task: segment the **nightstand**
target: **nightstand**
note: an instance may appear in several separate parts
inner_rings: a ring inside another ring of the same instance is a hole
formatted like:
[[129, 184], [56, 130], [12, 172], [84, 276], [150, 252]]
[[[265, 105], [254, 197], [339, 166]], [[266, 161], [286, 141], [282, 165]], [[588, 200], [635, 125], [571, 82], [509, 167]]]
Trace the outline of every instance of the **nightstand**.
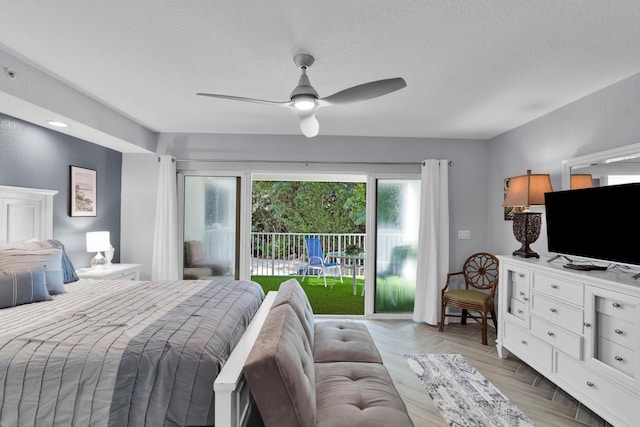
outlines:
[[139, 280], [139, 273], [141, 264], [112, 264], [94, 268], [83, 268], [76, 270], [78, 277], [84, 279], [116, 280]]

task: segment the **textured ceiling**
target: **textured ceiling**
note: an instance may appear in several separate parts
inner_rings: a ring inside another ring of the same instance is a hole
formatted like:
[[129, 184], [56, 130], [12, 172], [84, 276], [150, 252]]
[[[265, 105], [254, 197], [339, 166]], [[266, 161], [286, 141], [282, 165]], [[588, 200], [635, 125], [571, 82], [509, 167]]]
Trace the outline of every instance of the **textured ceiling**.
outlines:
[[344, 135], [465, 138], [491, 138], [640, 71], [640, 1], [617, 0], [445, 0], [271, 1], [241, 0], [237, 1], [99, 0], [16, 1], [2, 0], [0, 19], [0, 48], [154, 131], [173, 132], [268, 134], [299, 134], [297, 115], [288, 109], [194, 96], [196, 92], [210, 92], [286, 102], [300, 75], [291, 58], [297, 53], [311, 53], [317, 60], [308, 72], [312, 84], [322, 97], [360, 83], [392, 77], [405, 77], [407, 87], [390, 95], [350, 105], [319, 109], [320, 135]]

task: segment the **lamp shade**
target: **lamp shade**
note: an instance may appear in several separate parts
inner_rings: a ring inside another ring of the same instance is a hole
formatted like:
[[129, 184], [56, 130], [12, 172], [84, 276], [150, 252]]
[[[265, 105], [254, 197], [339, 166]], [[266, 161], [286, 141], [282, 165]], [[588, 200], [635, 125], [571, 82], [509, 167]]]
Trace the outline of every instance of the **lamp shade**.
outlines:
[[527, 174], [510, 178], [508, 191], [503, 204], [504, 207], [516, 207], [521, 206], [527, 208], [533, 205], [544, 205], [544, 193], [553, 191], [551, 185], [550, 176], [547, 174], [531, 174], [531, 170], [527, 170]]
[[591, 188], [593, 187], [593, 180], [591, 174], [572, 174], [570, 181], [570, 189], [574, 189]]
[[87, 252], [99, 252], [104, 251], [110, 249], [110, 235], [109, 231], [98, 231], [96, 232], [87, 232], [86, 235]]

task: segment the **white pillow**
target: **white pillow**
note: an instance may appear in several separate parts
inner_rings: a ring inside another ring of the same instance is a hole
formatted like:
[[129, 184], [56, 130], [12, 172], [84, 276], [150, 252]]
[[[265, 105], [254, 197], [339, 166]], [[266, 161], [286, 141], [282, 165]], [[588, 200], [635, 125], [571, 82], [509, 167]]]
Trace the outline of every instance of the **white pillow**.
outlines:
[[19, 249], [16, 248], [0, 250], [0, 270], [21, 270], [45, 266], [46, 284], [49, 294], [53, 295], [65, 293], [62, 266], [62, 250], [58, 248], [38, 249]]

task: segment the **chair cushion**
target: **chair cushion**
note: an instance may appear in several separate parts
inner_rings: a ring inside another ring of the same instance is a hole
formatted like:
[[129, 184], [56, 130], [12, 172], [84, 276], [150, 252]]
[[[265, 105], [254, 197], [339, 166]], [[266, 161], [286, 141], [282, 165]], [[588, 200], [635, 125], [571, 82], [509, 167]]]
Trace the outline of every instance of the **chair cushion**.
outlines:
[[189, 267], [193, 266], [204, 261], [204, 248], [203, 243], [199, 241], [194, 240], [185, 242], [185, 258], [186, 266]]
[[188, 267], [183, 269], [183, 280], [195, 280], [204, 278], [211, 277], [213, 273], [210, 268], [194, 268]]
[[337, 362], [335, 363], [315, 363], [316, 372], [317, 412], [318, 426], [327, 427], [342, 427], [365, 426], [369, 427], [408, 426], [414, 426], [407, 413], [405, 405], [398, 393], [385, 367], [381, 364], [371, 363]]
[[472, 290], [463, 289], [457, 290], [446, 291], [443, 297], [459, 301], [463, 301], [480, 305], [493, 305], [493, 297], [486, 293], [480, 291]]
[[315, 371], [312, 352], [299, 319], [288, 303], [277, 307], [272, 307], [244, 366], [244, 374], [255, 400], [265, 426], [298, 426], [307, 427], [316, 426], [316, 404]]
[[[204, 275], [200, 274], [198, 278], [212, 276], [228, 276], [232, 274], [233, 270], [233, 262], [226, 260], [208, 260], [205, 255], [205, 249], [202, 241], [192, 240], [184, 243], [184, 268], [205, 269], [210, 269], [209, 273]], [[193, 279], [197, 273], [193, 271], [185, 274], [185, 279]]]
[[316, 363], [337, 362], [345, 362], [382, 363], [382, 359], [365, 324], [344, 320], [317, 320], [315, 325], [314, 359]]
[[305, 332], [307, 338], [312, 347], [312, 351], [315, 351], [314, 346], [315, 339], [314, 334], [314, 317], [312, 308], [304, 290], [300, 284], [296, 279], [289, 279], [281, 284], [272, 307], [276, 307], [285, 304], [289, 304], [297, 315]]

